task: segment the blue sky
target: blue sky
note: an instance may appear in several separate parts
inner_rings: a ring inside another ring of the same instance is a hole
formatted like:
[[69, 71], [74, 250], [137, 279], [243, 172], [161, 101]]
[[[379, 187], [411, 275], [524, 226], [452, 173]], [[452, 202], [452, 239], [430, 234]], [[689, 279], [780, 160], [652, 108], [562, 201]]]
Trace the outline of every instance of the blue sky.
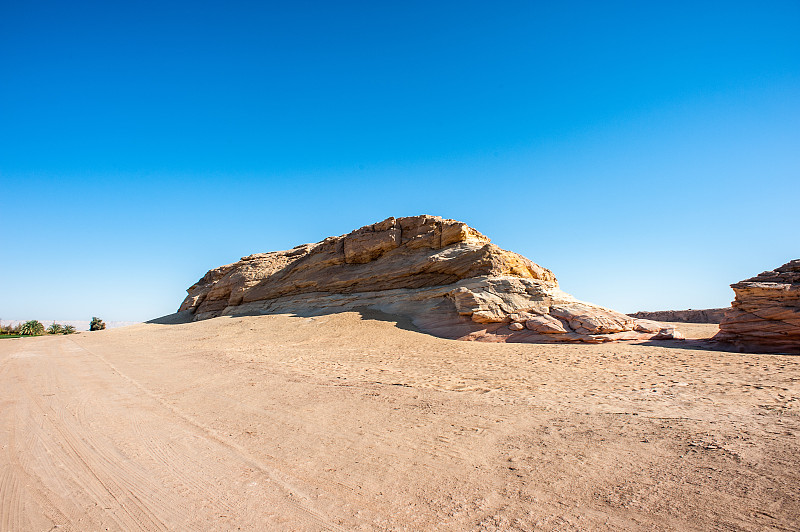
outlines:
[[555, 272], [563, 288], [579, 298], [623, 311], [727, 306], [734, 295], [727, 285], [800, 256], [800, 5], [796, 2], [504, 2], [340, 2], [242, 3], [166, 2], [110, 3], [29, 1], [0, 6], [0, 225], [4, 236], [0, 254], [0, 319], [70, 319], [143, 320], [175, 311], [189, 286], [209, 269], [254, 252], [283, 249], [337, 235], [387, 217], [428, 213], [466, 221], [507, 249], [517, 251]]

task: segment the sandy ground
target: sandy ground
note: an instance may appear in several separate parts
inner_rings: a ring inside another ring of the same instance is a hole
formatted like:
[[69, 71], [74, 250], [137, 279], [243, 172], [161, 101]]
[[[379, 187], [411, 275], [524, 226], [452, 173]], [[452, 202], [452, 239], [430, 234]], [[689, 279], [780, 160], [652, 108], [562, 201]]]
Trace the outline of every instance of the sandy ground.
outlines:
[[[0, 527], [1, 531], [193, 530], [800, 530], [800, 357], [712, 352], [690, 342], [663, 342], [646, 345], [534, 345], [473, 343], [437, 339], [354, 313], [309, 318], [274, 316], [217, 319], [184, 325], [144, 325], [77, 335], [0, 341]], [[717, 326], [682, 324], [678, 326], [693, 338], [711, 337]]]

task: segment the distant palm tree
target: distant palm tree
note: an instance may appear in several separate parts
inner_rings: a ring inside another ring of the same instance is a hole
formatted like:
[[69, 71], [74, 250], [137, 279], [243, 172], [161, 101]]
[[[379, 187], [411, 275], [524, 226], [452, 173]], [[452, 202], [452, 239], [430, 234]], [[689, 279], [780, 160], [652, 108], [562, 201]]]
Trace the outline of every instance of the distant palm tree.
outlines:
[[20, 332], [23, 335], [32, 336], [36, 336], [44, 334], [44, 326], [37, 320], [29, 320], [22, 325]]
[[65, 325], [62, 330], [62, 333], [66, 335], [75, 333], [76, 331], [75, 327], [72, 325]]
[[49, 334], [58, 334], [62, 333], [63, 329], [62, 325], [58, 324], [54, 322], [52, 325], [47, 328], [46, 332]]
[[90, 325], [90, 331], [96, 331], [105, 329], [106, 327], [105, 323], [100, 319], [96, 317], [92, 317], [92, 319]]

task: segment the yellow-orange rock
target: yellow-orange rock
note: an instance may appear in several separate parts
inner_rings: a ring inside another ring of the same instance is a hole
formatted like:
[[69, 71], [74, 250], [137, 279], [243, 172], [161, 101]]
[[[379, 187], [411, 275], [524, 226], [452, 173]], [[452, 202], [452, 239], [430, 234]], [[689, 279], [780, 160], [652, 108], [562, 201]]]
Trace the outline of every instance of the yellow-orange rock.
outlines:
[[774, 352], [800, 354], [800, 259], [795, 259], [774, 270], [761, 273], [754, 277], [731, 285], [735, 293], [735, 298], [720, 324], [720, 332], [715, 336], [716, 340], [730, 344], [742, 351], [765, 352]]
[[482, 340], [548, 342], [557, 341], [590, 342], [671, 337], [679, 337], [679, 333], [666, 334], [666, 327], [637, 327], [637, 320], [616, 312], [579, 301], [560, 290], [554, 273], [522, 256], [491, 244], [488, 238], [464, 223], [434, 216], [392, 218], [355, 230], [349, 234], [295, 247], [291, 250], [250, 255], [236, 263], [212, 269], [190, 289], [179, 311], [197, 320], [224, 315], [280, 313], [289, 312], [308, 315], [367, 308], [410, 317], [421, 330], [444, 337]]

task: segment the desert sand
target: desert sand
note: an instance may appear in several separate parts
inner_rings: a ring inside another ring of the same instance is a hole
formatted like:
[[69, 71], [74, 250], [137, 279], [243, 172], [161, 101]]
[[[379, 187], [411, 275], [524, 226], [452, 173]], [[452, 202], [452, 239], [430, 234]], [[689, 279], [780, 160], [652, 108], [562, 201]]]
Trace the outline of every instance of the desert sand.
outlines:
[[[374, 313], [351, 312], [308, 318], [288, 316], [226, 317], [178, 325], [146, 324], [91, 333], [0, 341], [0, 531], [191, 530], [800, 530], [800, 358], [707, 350], [701, 342], [659, 341], [586, 345], [480, 343], [435, 338]], [[717, 325], [678, 324], [688, 338], [709, 338], [717, 332]]]

